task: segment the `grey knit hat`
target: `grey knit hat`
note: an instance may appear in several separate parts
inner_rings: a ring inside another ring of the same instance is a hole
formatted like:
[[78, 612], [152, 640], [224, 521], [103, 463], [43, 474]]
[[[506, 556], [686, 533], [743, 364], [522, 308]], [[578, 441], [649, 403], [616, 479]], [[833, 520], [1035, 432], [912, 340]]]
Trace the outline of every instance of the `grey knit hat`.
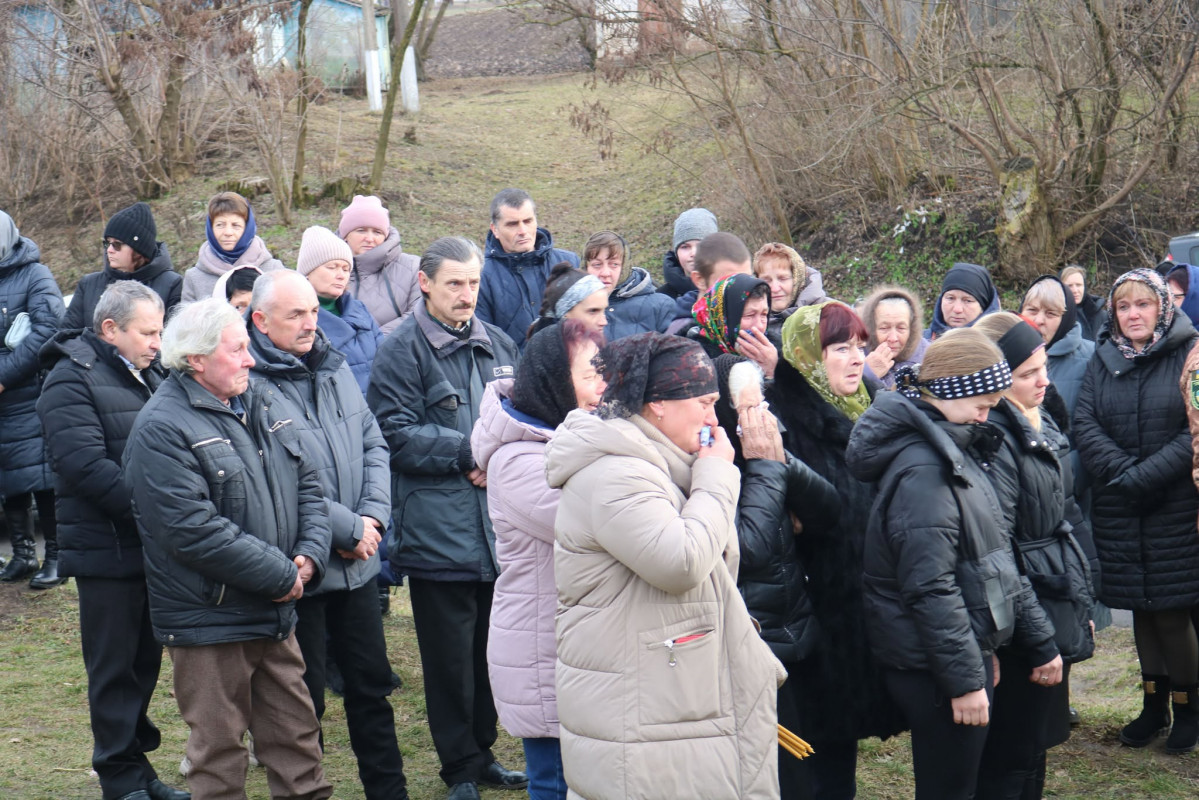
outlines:
[[115, 213], [109, 220], [104, 230], [103, 237], [107, 239], [111, 238], [126, 244], [148, 261], [153, 259], [157, 251], [157, 238], [156, 225], [149, 205], [143, 202], [138, 202]]
[[318, 267], [332, 260], [341, 260], [353, 265], [353, 254], [349, 244], [327, 228], [313, 225], [304, 231], [297, 259], [297, 272], [306, 276]]
[[688, 241], [701, 239], [712, 233], [718, 232], [717, 220], [714, 214], [705, 208], [692, 208], [679, 215], [675, 222], [672, 244], [672, 250], [677, 250], [680, 245]]

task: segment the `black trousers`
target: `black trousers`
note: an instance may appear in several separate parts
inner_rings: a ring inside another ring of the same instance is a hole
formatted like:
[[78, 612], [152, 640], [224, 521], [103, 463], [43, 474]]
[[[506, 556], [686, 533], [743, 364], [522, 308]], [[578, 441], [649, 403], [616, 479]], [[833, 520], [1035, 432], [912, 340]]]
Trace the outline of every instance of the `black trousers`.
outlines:
[[111, 800], [146, 787], [157, 775], [145, 754], [159, 748], [160, 733], [146, 714], [159, 676], [163, 649], [154, 639], [150, 622], [147, 590], [144, 578], [110, 578], [78, 577], [76, 581], [80, 613], [80, 632], [84, 663], [88, 678], [89, 711], [94, 742], [92, 764], [98, 775], [105, 800]]
[[[988, 727], [954, 723], [950, 697], [946, 697], [937, 686], [932, 672], [920, 670], [889, 670], [884, 674], [888, 690], [905, 715], [910, 726], [915, 778], [915, 800], [969, 800], [973, 797], [980, 763], [988, 732]], [[993, 665], [988, 654], [984, 659], [986, 676], [985, 685], [988, 699], [992, 699]]]
[[[297, 603], [297, 640], [305, 661], [304, 681], [312, 698], [317, 718], [322, 720], [325, 709], [326, 653], [331, 653], [345, 681], [344, 704], [351, 745], [357, 761], [359, 777], [367, 800], [395, 800], [406, 795], [406, 779], [395, 731], [393, 710], [388, 696], [393, 690], [376, 584], [372, 581], [357, 589], [302, 597]], [[326, 633], [332, 646], [326, 649]]]
[[482, 768], [495, 760], [491, 748], [496, 741], [498, 719], [490, 686], [486, 656], [488, 631], [494, 582], [446, 582], [410, 578], [409, 589], [422, 664], [427, 713], [431, 733], [441, 764], [440, 775], [447, 785], [477, 780]]

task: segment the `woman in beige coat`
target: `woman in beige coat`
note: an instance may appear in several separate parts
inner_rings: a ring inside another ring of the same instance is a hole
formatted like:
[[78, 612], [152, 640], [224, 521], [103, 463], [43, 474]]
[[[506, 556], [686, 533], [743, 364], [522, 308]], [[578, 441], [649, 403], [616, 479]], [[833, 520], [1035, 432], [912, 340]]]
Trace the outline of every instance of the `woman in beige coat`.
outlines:
[[591, 800], [645, 800], [683, 798], [726, 800], [778, 797], [776, 691], [785, 673], [756, 631], [736, 586], [737, 538], [733, 523], [740, 486], [731, 445], [716, 423], [717, 382], [713, 365], [698, 345], [683, 338], [648, 332], [619, 340], [605, 348], [601, 357], [608, 386], [598, 416], [572, 411], [546, 448], [548, 484], [563, 488], [556, 523], [555, 570], [559, 596], [557, 686], [563, 760], [571, 797]]

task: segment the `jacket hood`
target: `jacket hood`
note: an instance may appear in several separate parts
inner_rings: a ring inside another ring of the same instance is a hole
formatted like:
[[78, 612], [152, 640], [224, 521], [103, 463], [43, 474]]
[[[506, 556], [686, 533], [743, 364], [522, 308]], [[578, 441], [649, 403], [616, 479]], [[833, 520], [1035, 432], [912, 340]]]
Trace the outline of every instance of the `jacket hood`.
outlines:
[[400, 232], [394, 227], [390, 227], [387, 238], [377, 246], [362, 254], [354, 257], [354, 269], [362, 275], [373, 275], [379, 273], [389, 264], [398, 259], [402, 253]]
[[999, 432], [991, 425], [957, 425], [933, 419], [913, 401], [894, 390], [878, 393], [870, 407], [857, 422], [850, 437], [846, 457], [851, 470], [860, 481], [876, 482], [882, 477], [891, 463], [906, 449], [916, 442], [925, 442], [948, 464], [954, 476], [963, 477], [965, 466], [964, 449], [981, 437], [992, 438]]
[[500, 242], [489, 229], [485, 245], [485, 258], [504, 263], [508, 268], [517, 271], [531, 267], [548, 269], [554, 265], [545, 262], [547, 254], [554, 248], [552, 236], [549, 230], [539, 227], [535, 239], [535, 245], [533, 251], [517, 253], [509, 253], [504, 250]]
[[[664, 440], [655, 442], [646, 431], [648, 424], [639, 425], [632, 419], [605, 420], [578, 408], [568, 415], [562, 425], [558, 427], [546, 448], [546, 472], [548, 485], [559, 489], [576, 473], [605, 456], [622, 456], [644, 460], [670, 474], [678, 485], [682, 477], [681, 472], [688, 471], [695, 459]], [[689, 479], [682, 485], [689, 490]]]
[[119, 354], [114, 346], [102, 340], [90, 329], [59, 330], [43, 345], [39, 352], [39, 358], [42, 368], [49, 370], [63, 358], [68, 358], [83, 367], [90, 369], [92, 364], [102, 353], [113, 361], [119, 361]]
[[1047, 349], [1048, 356], [1059, 357], [1069, 355], [1080, 348], [1085, 340], [1083, 334], [1081, 322], [1077, 322], [1063, 335], [1057, 336]]
[[0, 263], [0, 270], [13, 269], [40, 262], [40, 249], [34, 241], [25, 237], [18, 236], [15, 241], [6, 252], [0, 248]]
[[247, 315], [247, 329], [250, 339], [250, 352], [255, 362], [250, 371], [277, 378], [292, 380], [303, 379], [314, 373], [321, 372], [335, 372], [344, 363], [344, 356], [338, 351], [332, 348], [326, 335], [318, 328], [315, 332], [314, 344], [307, 358], [303, 360], [279, 348], [264, 334], [260, 332]]
[[1125, 358], [1110, 337], [1110, 327], [1115, 324], [1114, 317], [1110, 318], [1101, 335], [1100, 340], [1096, 347], [1096, 354], [1106, 368], [1114, 374], [1118, 374], [1129, 369], [1135, 364], [1155, 359], [1181, 346], [1189, 346], [1196, 334], [1196, 329], [1187, 315], [1179, 313], [1174, 315], [1170, 325], [1159, 340], [1131, 359]]
[[875, 332], [876, 326], [874, 317], [878, 304], [884, 300], [896, 298], [904, 300], [912, 311], [912, 319], [908, 339], [902, 350], [894, 356], [894, 362], [899, 363], [911, 360], [924, 335], [922, 306], [916, 295], [903, 287], [895, 286], [882, 286], [876, 290], [862, 303], [860, 316], [869, 334], [868, 347], [872, 350], [879, 344]]
[[1188, 287], [1180, 310], [1190, 319], [1193, 324], [1199, 323], [1199, 267], [1187, 264], [1180, 264], [1167, 274], [1167, 282], [1174, 273], [1185, 272]]
[[0, 210], [0, 262], [5, 261], [13, 248], [18, 243], [21, 238], [17, 227], [15, 223], [9, 215]]
[[146, 284], [163, 273], [173, 271], [173, 266], [167, 246], [164, 242], [158, 242], [154, 257], [147, 263], [130, 273], [122, 272], [110, 267], [106, 253], [103, 258], [104, 271], [111, 280], [132, 278]]
[[472, 431], [471, 442], [472, 455], [480, 468], [487, 471], [490, 460], [503, 445], [516, 442], [549, 442], [553, 435], [553, 430], [542, 428], [516, 417], [505, 408], [504, 401], [511, 397], [514, 379], [506, 378], [494, 380], [487, 384], [478, 419]]
[[650, 275], [645, 269], [638, 267], [633, 267], [628, 277], [613, 289], [612, 296], [617, 299], [624, 300], [639, 296], [646, 296], [656, 293], [656, 288]]
[[[982, 312], [976, 320], [1001, 309], [999, 296], [993, 285], [988, 271], [982, 266], [966, 263], [955, 263], [944, 278], [942, 291], [937, 296], [932, 322], [925, 334], [926, 339], [939, 335], [950, 328], [941, 314], [941, 297], [948, 291], [963, 283], [976, 284], [990, 291], [990, 300], [983, 305]], [[962, 278], [967, 280], [956, 280], [955, 277]], [[966, 328], [974, 324], [971, 322]]]
[[1055, 282], [1063, 293], [1064, 311], [1057, 330], [1053, 338], [1049, 343], [1050, 350], [1069, 335], [1078, 321], [1078, 309], [1073, 297], [1072, 291], [1055, 275], [1047, 274], [1039, 277], [1033, 281], [1021, 302], [1021, 313], [1027, 301], [1028, 295], [1037, 284], [1047, 281]]
[[695, 289], [689, 275], [683, 269], [674, 250], [667, 250], [663, 257], [663, 279], [668, 289], [676, 296], [687, 293]]

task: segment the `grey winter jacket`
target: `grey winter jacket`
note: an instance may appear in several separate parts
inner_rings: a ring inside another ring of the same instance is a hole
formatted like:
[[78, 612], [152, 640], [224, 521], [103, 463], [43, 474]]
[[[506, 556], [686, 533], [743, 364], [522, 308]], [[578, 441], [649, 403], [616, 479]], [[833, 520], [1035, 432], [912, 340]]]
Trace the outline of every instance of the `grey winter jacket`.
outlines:
[[385, 335], [391, 333], [410, 313], [421, 297], [417, 277], [420, 261], [418, 256], [402, 252], [400, 232], [392, 226], [386, 239], [374, 248], [355, 257], [348, 290], [358, 300], [364, 304]]
[[272, 419], [271, 397], [250, 389], [241, 395], [246, 422], [188, 375], [172, 373], [147, 403], [136, 420], [124, 454], [125, 476], [143, 545], [152, 626], [157, 640], [166, 646], [195, 646], [268, 638], [282, 642], [295, 628], [295, 602], [274, 602], [291, 591], [298, 572], [292, 559], [302, 554], [312, 560], [317, 571], [304, 590], [316, 590], [325, 571], [330, 544], [329, 519], [316, 468], [301, 446], [294, 419]]
[[121, 280], [136, 280], [156, 292], [163, 301], [165, 314], [168, 319], [175, 308], [181, 301], [183, 277], [174, 271], [169, 251], [165, 243], [159, 242], [153, 259], [132, 272], [122, 272], [111, 267], [105, 254], [103, 267], [100, 271], [84, 275], [77, 284], [70, 304], [63, 319], [62, 329], [67, 330], [92, 327], [95, 308], [103, 292], [112, 284]]
[[[61, 294], [49, 269], [41, 263], [39, 247], [31, 240], [18, 235], [15, 226], [9, 226], [10, 234], [0, 229], [0, 385], [5, 389], [0, 394], [0, 496], [9, 497], [31, 491], [51, 489], [53, 477], [48, 465], [36, 403], [41, 391], [38, 351], [59, 329], [64, 310]], [[3, 340], [9, 328], [21, 313], [29, 313], [31, 330], [13, 350], [5, 346]]]
[[847, 451], [847, 463], [858, 479], [881, 482], [867, 532], [864, 566], [864, 581], [868, 631], [878, 659], [892, 669], [929, 671], [946, 698], [955, 698], [985, 687], [984, 657], [1012, 641], [1036, 664], [1049, 663], [1057, 653], [1052, 626], [1037, 603], [1028, 580], [1019, 574], [1004, 513], [987, 469], [1002, 441], [1001, 431], [990, 425], [957, 425], [947, 422], [929, 405], [892, 391], [880, 393], [855, 427]]
[[250, 350], [255, 362], [251, 374], [258, 394], [271, 397], [271, 422], [291, 418], [306, 454], [313, 460], [326, 497], [332, 536], [326, 574], [320, 586], [305, 596], [357, 589], [374, 579], [381, 569], [378, 552], [368, 560], [344, 559], [336, 550], [352, 551], [362, 539], [364, 531], [363, 515], [378, 520], [385, 528], [390, 518], [390, 477], [387, 446], [343, 354], [332, 348], [323, 332], [318, 329], [313, 348], [304, 361], [278, 348], [250, 322], [247, 327], [251, 339]]
[[494, 581], [498, 573], [492, 526], [487, 509], [486, 490], [473, 485], [466, 476], [476, 465], [471, 449], [470, 436], [482, 402], [486, 384], [498, 378], [514, 377], [519, 356], [515, 345], [501, 330], [473, 316], [466, 339], [454, 335], [428, 313], [423, 300], [383, 343], [375, 357], [367, 399], [391, 452], [393, 528], [388, 541], [389, 561], [394, 569], [420, 579], [452, 581]]

